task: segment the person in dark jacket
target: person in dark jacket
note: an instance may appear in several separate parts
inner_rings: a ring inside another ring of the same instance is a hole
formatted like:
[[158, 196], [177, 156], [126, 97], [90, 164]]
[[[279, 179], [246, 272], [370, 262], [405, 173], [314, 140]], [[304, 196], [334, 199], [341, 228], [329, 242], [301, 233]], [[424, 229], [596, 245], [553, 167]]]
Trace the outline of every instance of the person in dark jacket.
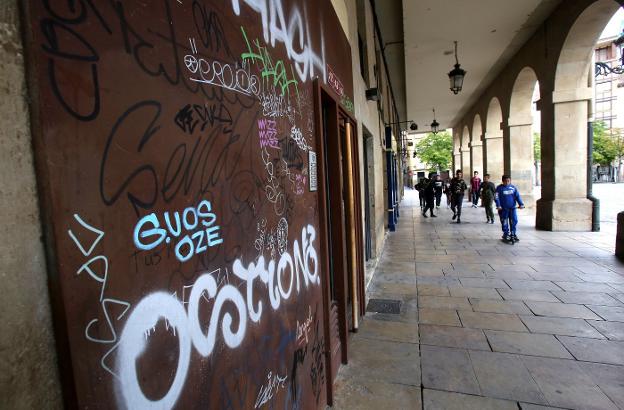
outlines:
[[439, 209], [444, 188], [444, 183], [441, 178], [440, 175], [436, 175], [434, 180], [435, 188], [435, 197], [436, 205], [437, 209]]
[[427, 181], [424, 190], [425, 202], [425, 206], [421, 214], [427, 219], [426, 213], [429, 209], [431, 217], [437, 217], [433, 212], [434, 207], [435, 203], [435, 174], [431, 173], [426, 181]]
[[425, 204], [424, 189], [426, 184], [425, 183], [425, 179], [427, 178], [420, 178], [418, 183], [416, 184], [414, 188], [418, 191], [419, 195], [420, 208], [423, 209]]
[[484, 176], [484, 179], [480, 186], [479, 192], [481, 198], [481, 202], [485, 209], [487, 220], [487, 222], [493, 224], [494, 222], [494, 218], [493, 205], [496, 192], [496, 188], [494, 184], [490, 180], [490, 175], [486, 173]]
[[495, 202], [501, 219], [503, 234], [503, 240], [508, 240], [513, 239], [514, 242], [520, 241], [519, 240], [516, 234], [516, 227], [518, 222], [516, 208], [516, 203], [518, 204], [520, 209], [524, 208], [524, 204], [516, 187], [511, 184], [511, 177], [508, 175], [503, 175], [502, 179], [503, 183], [496, 188]]
[[450, 188], [452, 197], [451, 200], [451, 209], [453, 212], [453, 220], [457, 219], [457, 223], [461, 223], [461, 214], [462, 206], [464, 195], [465, 190], [467, 189], [467, 185], [463, 179], [463, 173], [460, 169], [456, 170], [456, 175], [451, 181]]

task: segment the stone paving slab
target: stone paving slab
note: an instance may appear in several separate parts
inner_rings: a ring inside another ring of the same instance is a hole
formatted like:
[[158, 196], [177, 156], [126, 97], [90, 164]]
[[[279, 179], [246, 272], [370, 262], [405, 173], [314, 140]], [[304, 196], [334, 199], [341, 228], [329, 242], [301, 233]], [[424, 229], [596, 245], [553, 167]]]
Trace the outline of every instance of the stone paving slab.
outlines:
[[581, 363], [580, 366], [593, 380], [600, 388], [620, 409], [624, 409], [624, 367], [611, 365], [592, 363]]
[[549, 357], [556, 358], [573, 359], [573, 357], [557, 339], [555, 336], [551, 335], [488, 330], [486, 330], [485, 334], [493, 350], [497, 352], [513, 353], [525, 355]]
[[557, 302], [559, 301], [554, 295], [547, 291], [529, 290], [498, 289], [498, 293], [506, 300], [538, 301], [553, 302]]
[[592, 327], [585, 321], [581, 319], [546, 317], [540, 317], [520, 315], [520, 318], [532, 333], [540, 333], [570, 336], [574, 336], [591, 338], [604, 339], [604, 336]]
[[[485, 397], [428, 389], [423, 389], [423, 406], [424, 410], [517, 410], [518, 406], [515, 402], [496, 399]], [[415, 410], [418, 407], [410, 407]]]
[[450, 295], [454, 297], [478, 298], [483, 299], [495, 299], [502, 300], [502, 298], [496, 289], [490, 288], [456, 287], [449, 287]]
[[600, 306], [588, 305], [589, 308], [600, 316], [605, 320], [612, 321], [624, 322], [624, 307], [618, 307]]
[[548, 404], [543, 395], [522, 362], [518, 356], [504, 353], [471, 351], [469, 353], [476, 376], [483, 395], [502, 399], [523, 401], [540, 404]]
[[536, 316], [542, 316], [572, 318], [600, 320], [600, 317], [583, 305], [562, 303], [540, 302], [526, 302], [527, 305]]
[[565, 291], [603, 293], [607, 293], [612, 292], [616, 289], [604, 283], [578, 282], [567, 282], [559, 281], [555, 283]]
[[450, 296], [450, 293], [448, 287], [439, 285], [427, 285], [419, 284], [417, 288], [419, 296]]
[[472, 310], [471, 306], [467, 298], [463, 297], [423, 296], [418, 298], [419, 302], [419, 306], [423, 308], [441, 309], [460, 310]]
[[463, 326], [470, 328], [474, 328], [496, 330], [504, 330], [522, 332], [527, 332], [527, 329], [520, 319], [516, 315], [508, 314], [489, 313], [479, 312], [459, 311], [458, 313]]
[[599, 410], [611, 409], [615, 410], [617, 406], [600, 390], [591, 377], [586, 374], [578, 363], [570, 360], [542, 358], [522, 356], [522, 360], [543, 393], [549, 405], [567, 408], [575, 408]]
[[490, 350], [486, 337], [482, 330], [458, 327], [420, 324], [420, 342], [423, 344], [438, 346], [458, 348], [463, 348], [477, 350]]
[[447, 325], [448, 326], [461, 326], [461, 323], [457, 314], [457, 311], [452, 310], [434, 309], [423, 308], [419, 310], [419, 323], [422, 324]]
[[424, 387], [442, 390], [479, 395], [480, 389], [467, 351], [462, 349], [454, 349], [432, 346], [422, 346], [421, 350], [422, 354], [422, 382]]
[[464, 287], [485, 288], [503, 288], [505, 289], [509, 287], [504, 280], [500, 279], [491, 279], [469, 278], [459, 278], [460, 282]]
[[369, 317], [365, 317], [360, 324], [358, 335], [362, 337], [390, 341], [409, 343], [418, 343], [418, 323], [390, 322]]
[[511, 289], [529, 290], [533, 290], [556, 291], [561, 290], [561, 288], [556, 285], [552, 282], [547, 280], [515, 280], [509, 279], [505, 281]]
[[354, 379], [348, 375], [342, 374], [336, 379], [334, 386], [335, 390], [335, 395], [334, 404], [332, 408], [337, 410], [344, 409], [372, 410], [385, 409], [417, 409], [421, 407], [421, 391], [420, 387], [408, 386], [400, 384], [389, 383], [371, 380]]
[[602, 334], [609, 339], [619, 341], [624, 341], [624, 322], [595, 321], [588, 321], [588, 323], [595, 328]]
[[530, 314], [532, 313], [526, 305], [521, 301], [507, 301], [487, 299], [469, 298], [469, 301], [472, 306], [472, 309], [477, 312], [497, 313], [518, 314]]
[[601, 340], [578, 337], [558, 336], [558, 338], [576, 359], [584, 361], [602, 363], [607, 364], [624, 365], [624, 342], [605, 340]]
[[564, 303], [571, 303], [575, 304], [609, 306], [624, 307], [621, 301], [617, 300], [608, 294], [604, 293], [573, 292], [557, 291], [553, 291], [552, 294]]

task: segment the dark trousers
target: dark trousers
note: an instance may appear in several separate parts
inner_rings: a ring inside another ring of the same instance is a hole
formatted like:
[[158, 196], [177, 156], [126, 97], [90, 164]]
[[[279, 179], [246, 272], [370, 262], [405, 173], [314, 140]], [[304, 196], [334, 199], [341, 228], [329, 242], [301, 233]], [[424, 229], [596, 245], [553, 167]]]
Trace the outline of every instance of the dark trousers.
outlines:
[[419, 199], [421, 210], [425, 204], [425, 198], [423, 193], [419, 191]]
[[472, 191], [472, 201], [473, 205], [477, 205], [478, 204], [479, 196], [479, 192], [477, 191]]
[[433, 215], [435, 200], [433, 196], [426, 196], [425, 199], [425, 206], [422, 212], [424, 215], [429, 210], [431, 215]]
[[436, 206], [439, 207], [441, 202], [442, 192], [438, 193], [436, 193], [435, 196]]
[[464, 195], [463, 193], [461, 194], [452, 194], [451, 199], [451, 209], [459, 218], [461, 215], [462, 206], [463, 202]]
[[486, 216], [488, 220], [494, 220], [493, 200], [488, 198], [482, 198], [482, 204], [485, 208]]

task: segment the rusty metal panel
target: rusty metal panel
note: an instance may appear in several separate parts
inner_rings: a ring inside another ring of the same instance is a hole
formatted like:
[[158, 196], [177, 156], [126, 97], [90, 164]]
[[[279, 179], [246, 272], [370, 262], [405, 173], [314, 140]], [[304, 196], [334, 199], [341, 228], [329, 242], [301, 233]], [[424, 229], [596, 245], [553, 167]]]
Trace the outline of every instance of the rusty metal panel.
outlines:
[[312, 82], [318, 76], [345, 106], [352, 107], [351, 50], [329, 0], [310, 3], [303, 0], [235, 0], [227, 1], [31, 0], [27, 4], [30, 86], [33, 103], [33, 130], [59, 347], [64, 357], [68, 404], [84, 408], [322, 408], [326, 403], [325, 315], [320, 283], [326, 273], [320, 270], [321, 246], [317, 193], [309, 190], [309, 151], [317, 152]]

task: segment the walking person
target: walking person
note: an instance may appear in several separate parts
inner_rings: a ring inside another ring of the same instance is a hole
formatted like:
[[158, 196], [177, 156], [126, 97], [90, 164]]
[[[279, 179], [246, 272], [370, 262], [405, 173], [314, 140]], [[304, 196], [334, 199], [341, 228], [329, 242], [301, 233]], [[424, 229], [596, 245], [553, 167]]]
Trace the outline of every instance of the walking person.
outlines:
[[425, 184], [424, 182], [425, 178], [420, 178], [418, 183], [416, 184], [414, 188], [418, 191], [419, 195], [420, 208], [423, 209], [425, 204], [424, 192], [424, 188]]
[[447, 209], [451, 207], [452, 198], [452, 194], [450, 188], [450, 180], [451, 179], [447, 178], [444, 183], [444, 192], [446, 196], [447, 205]]
[[456, 172], [456, 176], [452, 179], [450, 184], [451, 198], [451, 210], [453, 211], [453, 215], [452, 219], [457, 221], [457, 223], [461, 223], [461, 212], [463, 203], [464, 193], [467, 188], [465, 181], [463, 179], [463, 175], [462, 171], [458, 169]]
[[427, 218], [426, 214], [429, 209], [430, 212], [430, 217], [438, 217], [433, 213], [435, 202], [435, 174], [431, 173], [424, 188], [425, 204], [424, 210], [422, 212], [423, 217]]
[[486, 173], [482, 182], [479, 190], [482, 204], [485, 208], [487, 222], [493, 224], [494, 222], [494, 215], [493, 206], [496, 192], [496, 188], [494, 184], [490, 180], [490, 175]]
[[496, 188], [496, 193], [495, 198], [497, 209], [501, 219], [503, 235], [502, 239], [505, 241], [519, 242], [516, 232], [517, 220], [516, 202], [521, 210], [524, 208], [524, 204], [516, 187], [511, 184], [511, 177], [508, 175], [503, 175], [502, 180], [503, 183]]
[[470, 181], [471, 185], [470, 191], [471, 195], [472, 205], [473, 209], [478, 207], [479, 192], [481, 184], [481, 179], [479, 175], [478, 171], [474, 171], [473, 176]]
[[440, 207], [442, 194], [443, 194], [444, 187], [444, 183], [441, 178], [439, 174], [437, 174], [434, 181], [435, 185], [435, 194], [436, 208], [439, 209]]

